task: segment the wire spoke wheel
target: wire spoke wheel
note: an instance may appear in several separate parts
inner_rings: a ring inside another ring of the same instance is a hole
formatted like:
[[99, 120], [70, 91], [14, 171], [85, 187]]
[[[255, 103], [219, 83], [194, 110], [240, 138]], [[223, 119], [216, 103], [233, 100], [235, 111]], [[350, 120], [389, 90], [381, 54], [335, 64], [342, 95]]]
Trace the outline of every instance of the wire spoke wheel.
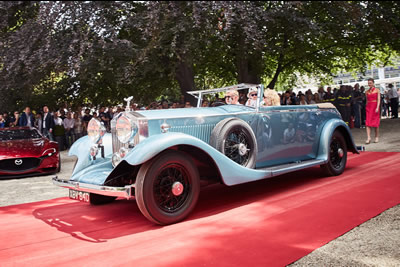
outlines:
[[343, 154], [343, 149], [340, 144], [335, 138], [334, 140], [332, 140], [330, 147], [330, 157], [332, 165], [335, 169], [341, 168], [340, 167], [342, 162]]
[[248, 162], [250, 153], [247, 152], [252, 149], [250, 143], [248, 139], [249, 138], [246, 134], [243, 129], [234, 129], [230, 134], [229, 132], [227, 139], [225, 140], [224, 153], [226, 156], [230, 158], [237, 163], [241, 165], [246, 165]]
[[200, 190], [200, 179], [198, 170], [191, 157], [184, 153], [172, 150], [167, 150], [141, 166], [138, 173], [135, 185], [135, 195], [138, 206], [143, 215], [152, 222], [163, 225], [175, 223], [182, 220], [189, 215], [196, 205]]
[[[160, 171], [159, 175], [155, 178], [154, 185], [154, 194], [155, 200], [157, 204], [160, 209], [166, 212], [172, 213], [180, 209], [187, 199], [191, 189], [188, 177], [187, 171], [181, 166], [177, 164], [170, 164]], [[183, 192], [178, 195], [174, 194], [173, 190], [173, 186], [179, 184], [183, 188]]]

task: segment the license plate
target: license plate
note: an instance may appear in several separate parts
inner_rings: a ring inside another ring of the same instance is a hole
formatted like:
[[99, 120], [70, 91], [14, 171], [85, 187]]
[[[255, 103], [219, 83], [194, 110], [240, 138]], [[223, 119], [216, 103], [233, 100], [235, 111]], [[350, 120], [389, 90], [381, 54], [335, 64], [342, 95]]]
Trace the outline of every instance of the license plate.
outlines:
[[84, 202], [89, 202], [90, 197], [89, 193], [85, 192], [78, 191], [71, 189], [69, 189], [69, 198], [77, 200]]

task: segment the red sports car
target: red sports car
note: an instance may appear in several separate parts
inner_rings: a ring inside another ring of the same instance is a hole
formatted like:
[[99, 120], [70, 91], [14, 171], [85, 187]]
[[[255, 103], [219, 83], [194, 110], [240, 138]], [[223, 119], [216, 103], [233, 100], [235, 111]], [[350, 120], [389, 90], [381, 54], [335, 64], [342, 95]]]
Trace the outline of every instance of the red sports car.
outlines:
[[0, 177], [9, 176], [28, 176], [49, 173], [55, 173], [60, 171], [60, 157], [58, 143], [45, 138], [36, 128], [24, 127], [15, 127], [13, 128], [0, 128]]

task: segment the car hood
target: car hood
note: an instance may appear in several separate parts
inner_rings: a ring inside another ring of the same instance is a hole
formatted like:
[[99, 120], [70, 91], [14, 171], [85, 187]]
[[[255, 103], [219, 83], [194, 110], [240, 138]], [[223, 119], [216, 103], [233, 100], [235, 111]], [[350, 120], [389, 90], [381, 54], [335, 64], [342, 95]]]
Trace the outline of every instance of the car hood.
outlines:
[[0, 159], [3, 159], [19, 157], [37, 157], [42, 156], [43, 148], [47, 145], [48, 141], [41, 139], [25, 139], [27, 140], [23, 140], [1, 141], [0, 144]]
[[255, 112], [255, 109], [253, 108], [241, 105], [226, 105], [217, 107], [197, 108], [188, 108], [166, 109], [151, 110], [139, 111], [135, 111], [148, 119], [171, 119], [171, 118], [175, 119], [181, 117], [200, 117], [215, 116], [229, 114], [245, 112]]

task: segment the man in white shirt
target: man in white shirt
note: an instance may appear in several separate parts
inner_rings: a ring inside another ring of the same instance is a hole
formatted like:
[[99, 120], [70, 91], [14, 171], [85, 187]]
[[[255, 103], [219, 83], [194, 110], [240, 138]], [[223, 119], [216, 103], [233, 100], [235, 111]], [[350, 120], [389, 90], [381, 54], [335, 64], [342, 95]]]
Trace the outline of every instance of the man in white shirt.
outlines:
[[53, 116], [52, 115], [49, 111], [48, 106], [46, 105], [44, 106], [43, 107], [43, 113], [44, 111], [43, 117], [42, 132], [44, 136], [48, 138], [52, 141], [54, 141], [53, 133], [53, 129], [55, 125]]
[[389, 84], [388, 87], [389, 87], [388, 94], [389, 99], [390, 97], [390, 102], [392, 117], [392, 119], [397, 119], [398, 117], [398, 116], [399, 96], [397, 91], [396, 88], [394, 88], [393, 84]]
[[75, 121], [73, 117], [72, 119], [72, 113], [68, 111], [67, 115], [68, 116], [64, 119], [63, 124], [65, 131], [66, 145], [67, 149], [72, 145], [74, 138], [74, 127]]

